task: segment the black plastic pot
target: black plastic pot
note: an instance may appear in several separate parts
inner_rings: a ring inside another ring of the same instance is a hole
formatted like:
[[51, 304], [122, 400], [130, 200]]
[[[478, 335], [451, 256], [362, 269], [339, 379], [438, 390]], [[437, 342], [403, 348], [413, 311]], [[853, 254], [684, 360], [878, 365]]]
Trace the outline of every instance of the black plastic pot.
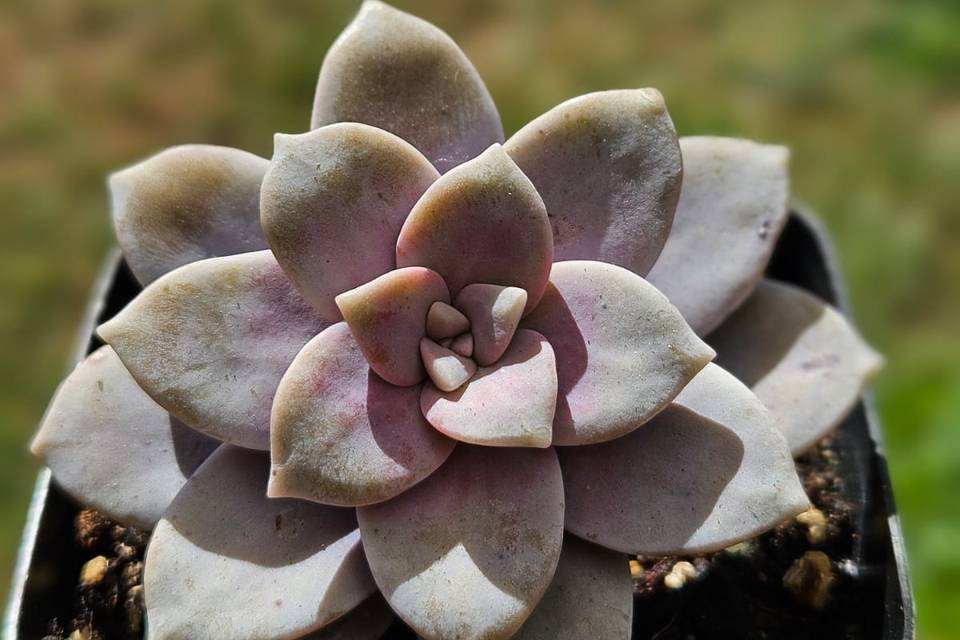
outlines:
[[[914, 639], [915, 617], [907, 562], [884, 454], [882, 436], [871, 396], [868, 392], [837, 433], [836, 448], [844, 452], [840, 469], [849, 501], [856, 506], [854, 517], [854, 546], [851, 560], [857, 568], [858, 595], [855, 616], [867, 637], [889, 640]], [[48, 469], [39, 474], [28, 514], [1, 635], [7, 640], [34, 640], [42, 637], [51, 618], [69, 619], [75, 581], [83, 560], [73, 543], [72, 520], [79, 509], [52, 481]], [[777, 247], [767, 273], [773, 277], [795, 283], [840, 308], [847, 309], [846, 296], [828, 238], [817, 222], [803, 211], [794, 211]], [[70, 363], [71, 367], [100, 344], [93, 334], [94, 327], [120, 310], [140, 290], [117, 252], [112, 253], [95, 288], [79, 334], [79, 340]], [[388, 637], [410, 637], [398, 624]]]

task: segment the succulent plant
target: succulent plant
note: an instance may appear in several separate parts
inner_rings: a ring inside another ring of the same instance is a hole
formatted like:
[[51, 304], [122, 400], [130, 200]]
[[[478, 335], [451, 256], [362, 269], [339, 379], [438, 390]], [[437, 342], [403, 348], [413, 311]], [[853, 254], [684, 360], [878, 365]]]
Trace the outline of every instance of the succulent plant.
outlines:
[[493, 100], [466, 56], [442, 30], [378, 2], [366, 2], [323, 60], [309, 133], [276, 136], [273, 160], [222, 147], [196, 145], [169, 149], [110, 177], [113, 218], [127, 264], [145, 288], [127, 307], [97, 330], [106, 344], [84, 360], [60, 387], [33, 445], [66, 492], [115, 519], [153, 531], [144, 569], [149, 638], [377, 638], [396, 613], [423, 638], [629, 638], [633, 590], [626, 555], [697, 554], [746, 540], [809, 507], [791, 459], [838, 424], [880, 362], [839, 313], [790, 285], [761, 278], [788, 212], [787, 151], [782, 147], [717, 137], [678, 138], [660, 93], [651, 89], [596, 92], [561, 103], [505, 140]]

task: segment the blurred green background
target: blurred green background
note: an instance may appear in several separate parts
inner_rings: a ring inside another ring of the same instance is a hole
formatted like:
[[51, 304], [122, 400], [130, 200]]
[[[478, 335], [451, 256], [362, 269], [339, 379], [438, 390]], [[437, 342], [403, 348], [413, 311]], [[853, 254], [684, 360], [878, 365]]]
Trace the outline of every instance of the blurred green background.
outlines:
[[[556, 103], [577, 94], [606, 88], [656, 86], [664, 93], [679, 132], [739, 135], [792, 146], [794, 194], [821, 213], [835, 237], [863, 334], [888, 357], [888, 368], [875, 386], [887, 433], [895, 486], [906, 530], [924, 638], [954, 638], [960, 625], [960, 259], [960, 2], [781, 1], [563, 2], [500, 0], [476, 3], [402, 0], [395, 3], [440, 25], [458, 41], [478, 67], [500, 107], [508, 133]], [[189, 141], [233, 145], [270, 157], [273, 132], [306, 130], [316, 74], [326, 48], [356, 10], [356, 3], [290, 0], [256, 3], [210, 0], [172, 2], [1, 0], [0, 13], [0, 425], [0, 596], [5, 592], [36, 468], [25, 447], [58, 380], [98, 265], [111, 241], [104, 178], [110, 171], [165, 146]]]

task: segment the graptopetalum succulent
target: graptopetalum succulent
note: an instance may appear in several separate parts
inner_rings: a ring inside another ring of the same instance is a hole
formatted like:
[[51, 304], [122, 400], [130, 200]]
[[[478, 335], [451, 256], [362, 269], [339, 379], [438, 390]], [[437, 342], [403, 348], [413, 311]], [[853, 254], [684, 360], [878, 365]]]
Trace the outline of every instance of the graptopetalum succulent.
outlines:
[[492, 99], [471, 63], [447, 35], [428, 23], [378, 2], [366, 2], [322, 63], [309, 133], [276, 136], [273, 159], [215, 146], [176, 146], [110, 177], [116, 236], [143, 292], [98, 330], [105, 343], [62, 383], [33, 445], [66, 493], [115, 519], [153, 531], [144, 574], [149, 638], [375, 638], [397, 614], [423, 638], [629, 638], [633, 595], [626, 554], [696, 554], [735, 545], [809, 508], [791, 459], [839, 423], [881, 361], [840, 314], [798, 288], [761, 278], [788, 211], [787, 149], [717, 136], [678, 138], [660, 93], [651, 89], [604, 91], [574, 98], [541, 115], [506, 140]]

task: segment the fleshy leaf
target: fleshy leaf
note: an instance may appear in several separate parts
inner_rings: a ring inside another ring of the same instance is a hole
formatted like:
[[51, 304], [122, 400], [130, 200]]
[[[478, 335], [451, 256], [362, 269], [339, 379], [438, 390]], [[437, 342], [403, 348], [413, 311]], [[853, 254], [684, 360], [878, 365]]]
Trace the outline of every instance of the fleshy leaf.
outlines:
[[491, 365], [503, 355], [512, 339], [527, 303], [527, 292], [520, 288], [478, 283], [465, 286], [457, 295], [455, 305], [468, 316], [474, 343], [475, 359], [479, 365]]
[[426, 322], [426, 335], [435, 340], [441, 340], [454, 337], [470, 329], [469, 320], [458, 310], [445, 302], [437, 301], [429, 309]]
[[294, 290], [269, 250], [200, 261], [179, 268], [149, 285], [122, 311], [98, 329], [99, 335], [114, 348], [139, 385], [164, 408], [188, 425], [212, 437], [248, 448], [269, 449], [270, 413], [274, 392], [286, 368], [303, 345], [329, 324]]
[[453, 391], [459, 388], [475, 374], [477, 369], [476, 363], [472, 359], [460, 355], [428, 338], [424, 338], [420, 344], [420, 352], [429, 378], [434, 386], [444, 391]]
[[433, 426], [443, 433], [458, 440], [475, 444], [492, 446], [546, 447], [551, 444], [553, 419], [557, 396], [557, 372], [553, 349], [541, 335], [529, 330], [522, 330], [517, 333], [508, 350], [494, 365], [480, 368], [468, 384], [454, 391], [445, 392], [430, 384], [424, 386], [420, 400], [422, 412]]
[[268, 246], [259, 223], [259, 198], [261, 182], [269, 161], [238, 149], [208, 145], [184, 145], [167, 149], [139, 163], [111, 175], [109, 180], [112, 214], [117, 238], [129, 266], [141, 284], [148, 284], [165, 273], [185, 264], [202, 259], [264, 249]]
[[454, 338], [449, 346], [451, 350], [460, 355], [466, 357], [470, 357], [473, 355], [474, 347], [474, 339], [472, 333], [464, 333]]
[[531, 310], [538, 302], [548, 279], [553, 253], [550, 227], [542, 200], [530, 182], [498, 144], [494, 145], [477, 158], [448, 172], [430, 187], [414, 207], [401, 230], [397, 245], [397, 265], [401, 267], [417, 265], [429, 267], [442, 275], [453, 297], [465, 286], [476, 282], [523, 288], [528, 294], [526, 310]]
[[670, 231], [679, 194], [683, 169], [676, 133], [660, 93], [654, 89], [607, 91], [587, 94], [564, 102], [531, 122], [510, 138], [503, 147], [533, 183], [544, 200], [553, 230], [555, 260], [587, 259], [613, 263], [644, 276], [653, 265]]
[[491, 144], [503, 141], [503, 129], [493, 100], [473, 65], [450, 37], [432, 24], [379, 2], [367, 0], [352, 23], [329, 49], [320, 71], [311, 123], [312, 128], [336, 122], [362, 122], [391, 132], [414, 144], [442, 173], [476, 156]]
[[617, 438], [637, 428], [668, 404], [691, 378], [712, 359], [714, 352], [690, 330], [677, 310], [662, 294], [638, 275], [618, 266], [592, 261], [567, 261], [553, 265], [550, 283], [539, 306], [520, 325], [543, 334], [556, 353], [559, 393], [554, 423], [553, 442], [558, 445], [591, 444]]
[[423, 381], [425, 374], [420, 354], [420, 341], [425, 336], [428, 311], [436, 301], [449, 302], [449, 294], [442, 278], [434, 271], [420, 267], [409, 267], [389, 272], [357, 288], [338, 295], [336, 299], [337, 304], [372, 369], [386, 381], [399, 386], [415, 385]]
[[588, 638], [608, 640], [630, 640], [632, 632], [633, 604], [633, 585], [626, 556], [583, 541], [569, 535], [564, 539], [562, 552], [554, 579], [540, 603], [513, 640], [582, 640]]
[[868, 382], [882, 368], [882, 358], [864, 342], [844, 316], [812, 295], [793, 286], [771, 280], [763, 280], [751, 296], [709, 339], [718, 352], [718, 362], [750, 387], [776, 418], [795, 455], [801, 453], [838, 425], [857, 402]]
[[31, 448], [50, 467], [59, 486], [81, 503], [102, 512], [110, 518], [142, 529], [151, 529], [193, 472], [219, 444], [180, 423], [141, 390], [111, 347], [105, 345], [82, 361], [62, 384], [51, 404]]
[[200, 468], [174, 500], [153, 533], [145, 561], [145, 596], [151, 639], [233, 640], [299, 637], [338, 619], [376, 592], [365, 562], [353, 511], [296, 500], [268, 499], [265, 494], [269, 463], [267, 454], [224, 444]]
[[647, 278], [675, 304], [698, 335], [706, 335], [745, 300], [761, 278], [787, 217], [787, 203], [789, 195], [788, 150], [781, 146], [759, 144], [748, 140], [713, 137], [687, 137], [680, 140], [684, 166], [683, 184], [671, 233], [657, 262]]
[[386, 632], [395, 619], [393, 612], [379, 594], [369, 598], [357, 607], [334, 622], [318, 631], [303, 637], [299, 640], [379, 640]]
[[340, 318], [334, 296], [370, 281], [395, 268], [395, 246], [401, 226], [414, 204], [440, 175], [417, 150], [396, 136], [376, 128], [356, 123], [345, 123], [326, 127], [300, 135], [276, 135], [274, 155], [263, 182], [261, 201], [261, 221], [272, 250], [293, 283], [309, 302], [331, 320]]
[[353, 506], [386, 500], [409, 488], [439, 467], [452, 451], [455, 443], [432, 429], [419, 411], [420, 386], [398, 387], [383, 381], [370, 369], [356, 341], [345, 323], [338, 323], [311, 340], [296, 357], [281, 381], [274, 401], [271, 438], [272, 470], [268, 492], [271, 497], [297, 497], [332, 505]]
[[709, 364], [682, 391], [675, 402], [642, 427], [616, 441], [585, 447], [560, 449], [567, 500], [566, 529], [583, 538], [619, 551], [647, 555], [699, 554], [723, 548], [752, 537], [809, 508], [785, 440], [768, 411], [745, 386], [717, 365]]
[[365, 550], [374, 578], [395, 612], [425, 640], [447, 639], [510, 638], [540, 600], [553, 576], [561, 550], [564, 501], [560, 469], [553, 449], [496, 449], [459, 444], [447, 463], [428, 479], [391, 501], [357, 510]]

